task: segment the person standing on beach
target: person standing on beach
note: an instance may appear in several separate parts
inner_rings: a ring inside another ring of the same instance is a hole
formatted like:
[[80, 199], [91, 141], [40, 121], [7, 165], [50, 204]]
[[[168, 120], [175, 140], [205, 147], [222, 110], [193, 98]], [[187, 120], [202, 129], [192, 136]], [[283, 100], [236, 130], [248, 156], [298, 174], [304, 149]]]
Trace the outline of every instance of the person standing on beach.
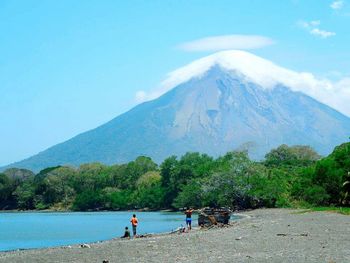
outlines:
[[133, 232], [133, 236], [136, 236], [137, 232], [138, 219], [137, 219], [135, 214], [133, 214], [133, 216], [130, 221], [132, 225]]
[[192, 218], [191, 218], [193, 211], [194, 210], [188, 207], [187, 208], [185, 212], [186, 216], [186, 225], [189, 231], [190, 229], [191, 231], [191, 226]]

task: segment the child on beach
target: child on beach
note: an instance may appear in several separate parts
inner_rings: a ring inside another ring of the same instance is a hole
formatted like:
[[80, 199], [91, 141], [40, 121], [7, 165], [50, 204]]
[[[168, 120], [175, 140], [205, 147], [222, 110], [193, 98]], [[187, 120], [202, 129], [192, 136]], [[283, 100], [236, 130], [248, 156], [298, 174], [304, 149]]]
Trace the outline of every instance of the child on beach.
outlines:
[[125, 232], [123, 236], [120, 238], [130, 238], [130, 230], [129, 232], [127, 225], [125, 228]]
[[135, 237], [137, 233], [136, 228], [137, 230], [138, 220], [139, 219], [137, 219], [135, 214], [133, 214], [133, 216], [130, 221], [132, 225], [133, 232], [133, 236]]

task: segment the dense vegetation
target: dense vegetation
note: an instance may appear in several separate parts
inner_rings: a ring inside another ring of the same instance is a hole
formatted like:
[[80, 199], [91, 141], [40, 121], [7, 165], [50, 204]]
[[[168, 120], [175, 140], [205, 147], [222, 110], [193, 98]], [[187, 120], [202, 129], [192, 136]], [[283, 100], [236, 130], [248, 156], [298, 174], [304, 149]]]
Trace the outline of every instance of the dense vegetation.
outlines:
[[152, 209], [213, 206], [227, 206], [238, 209], [262, 207], [286, 207], [302, 205], [321, 206], [350, 206], [350, 143], [346, 143], [339, 146], [327, 157], [320, 159], [319, 155], [308, 146], [292, 146], [282, 145], [265, 156], [265, 160], [258, 162], [250, 160], [246, 152], [230, 152], [225, 155], [215, 159], [205, 154], [193, 153], [188, 153], [179, 158], [172, 156], [168, 158], [159, 166], [149, 158], [142, 156], [133, 161], [126, 164], [108, 166], [98, 163], [83, 164], [78, 168], [60, 166], [47, 168], [35, 175], [30, 170], [10, 168], [0, 175], [0, 209], [19, 209], [94, 210], [111, 210], [147, 208]]

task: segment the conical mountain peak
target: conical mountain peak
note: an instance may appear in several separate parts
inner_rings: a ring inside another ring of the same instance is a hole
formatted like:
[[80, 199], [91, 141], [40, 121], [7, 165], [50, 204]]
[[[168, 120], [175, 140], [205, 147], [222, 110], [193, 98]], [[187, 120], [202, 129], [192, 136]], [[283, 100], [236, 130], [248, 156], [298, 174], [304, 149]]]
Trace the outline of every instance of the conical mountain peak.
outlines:
[[317, 99], [317, 96], [314, 96], [314, 91], [316, 86], [320, 87], [329, 84], [315, 78], [312, 74], [308, 73], [298, 72], [293, 71], [280, 66], [268, 60], [247, 52], [238, 50], [228, 50], [219, 52], [213, 54], [194, 61], [185, 66], [175, 70], [169, 73], [167, 78], [163, 81], [163, 86], [169, 89], [188, 81], [193, 78], [199, 78], [205, 74], [209, 69], [216, 65], [220, 66], [224, 70], [237, 72], [241, 74], [245, 79], [258, 85], [265, 89], [270, 89], [275, 87], [280, 84], [290, 88], [295, 91], [301, 91]]
[[171, 73], [165, 84], [169, 85], [169, 90], [158, 98], [141, 104], [103, 125], [50, 148], [34, 156], [9, 166], [33, 169], [37, 171], [47, 167], [61, 165], [77, 165], [88, 162], [99, 162], [110, 164], [130, 161], [141, 155], [146, 155], [159, 162], [172, 155], [181, 155], [189, 151], [196, 151], [216, 156], [232, 150], [248, 146], [252, 158], [261, 159], [270, 150], [282, 144], [294, 145], [299, 144], [312, 146], [321, 154], [328, 154], [337, 145], [349, 139], [350, 119], [333, 109], [308, 96], [306, 92], [294, 92], [302, 87], [307, 91], [318, 89], [317, 80], [311, 75], [288, 70], [267, 60], [244, 51], [223, 51], [200, 59]]

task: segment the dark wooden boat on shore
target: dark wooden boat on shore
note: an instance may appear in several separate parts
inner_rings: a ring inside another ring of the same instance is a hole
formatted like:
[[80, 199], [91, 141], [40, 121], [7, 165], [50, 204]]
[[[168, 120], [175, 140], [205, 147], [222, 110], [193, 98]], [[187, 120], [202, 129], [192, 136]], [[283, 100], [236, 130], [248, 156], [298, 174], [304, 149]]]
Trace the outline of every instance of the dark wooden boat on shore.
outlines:
[[223, 207], [221, 208], [213, 208], [207, 207], [200, 210], [199, 209], [198, 218], [198, 225], [201, 226], [207, 226], [221, 224], [228, 224], [231, 216], [232, 211], [228, 208]]

